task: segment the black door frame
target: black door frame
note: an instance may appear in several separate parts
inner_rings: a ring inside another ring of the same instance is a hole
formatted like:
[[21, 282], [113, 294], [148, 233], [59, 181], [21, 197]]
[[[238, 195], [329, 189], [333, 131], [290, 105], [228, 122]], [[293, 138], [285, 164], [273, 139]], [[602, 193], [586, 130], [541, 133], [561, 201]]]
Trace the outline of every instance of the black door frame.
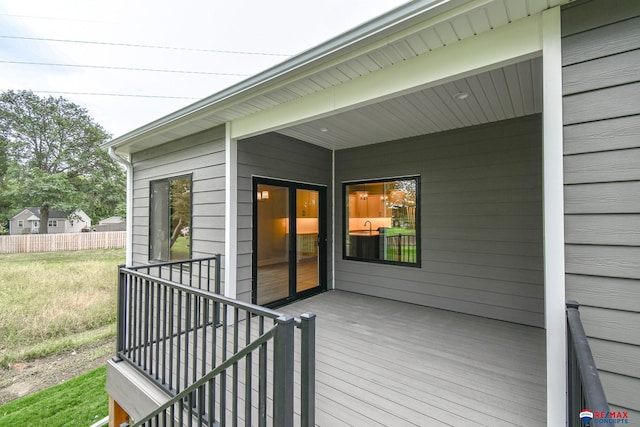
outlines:
[[[257, 304], [258, 290], [257, 272], [258, 256], [258, 246], [257, 189], [260, 184], [286, 187], [289, 191], [289, 275], [289, 295], [285, 298], [264, 304], [268, 307], [275, 307], [287, 304], [293, 301], [311, 296], [327, 290], [327, 186], [255, 176], [252, 179], [252, 303]], [[318, 219], [318, 286], [298, 293], [296, 288], [297, 270], [297, 264], [296, 260], [297, 254], [296, 205], [297, 189], [317, 191], [319, 196]]]

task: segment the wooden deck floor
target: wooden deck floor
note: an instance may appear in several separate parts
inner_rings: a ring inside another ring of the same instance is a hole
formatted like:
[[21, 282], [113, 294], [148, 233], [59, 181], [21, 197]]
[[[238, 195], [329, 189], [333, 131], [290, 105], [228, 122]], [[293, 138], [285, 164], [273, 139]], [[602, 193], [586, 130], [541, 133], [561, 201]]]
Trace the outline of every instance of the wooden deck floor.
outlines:
[[532, 426], [546, 424], [545, 395], [545, 332], [541, 329], [339, 291], [331, 291], [278, 309], [296, 315], [310, 311], [317, 315], [316, 404], [316, 424], [323, 427], [346, 426], [424, 426], [441, 425], [464, 426]]

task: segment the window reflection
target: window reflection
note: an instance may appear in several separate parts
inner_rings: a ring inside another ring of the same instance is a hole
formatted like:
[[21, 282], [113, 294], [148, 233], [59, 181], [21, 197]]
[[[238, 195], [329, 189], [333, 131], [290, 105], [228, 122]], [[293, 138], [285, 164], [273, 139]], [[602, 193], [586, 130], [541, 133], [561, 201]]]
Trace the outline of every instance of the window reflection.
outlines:
[[150, 250], [149, 259], [157, 261], [169, 261], [189, 259], [191, 255], [191, 176], [172, 178], [151, 182], [150, 221]]
[[418, 265], [419, 246], [417, 222], [418, 214], [418, 177], [399, 178], [401, 179], [372, 181], [344, 184], [345, 200], [345, 246], [344, 257], [362, 260]]

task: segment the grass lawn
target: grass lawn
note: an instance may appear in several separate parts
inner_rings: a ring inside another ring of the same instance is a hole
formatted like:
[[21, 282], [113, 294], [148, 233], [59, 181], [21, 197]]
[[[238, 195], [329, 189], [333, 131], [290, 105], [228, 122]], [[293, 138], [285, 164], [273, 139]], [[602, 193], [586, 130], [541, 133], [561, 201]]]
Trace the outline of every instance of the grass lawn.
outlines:
[[106, 379], [106, 367], [103, 366], [66, 382], [19, 399], [0, 407], [0, 427], [28, 426], [32, 427], [83, 426], [88, 426], [108, 415], [108, 398], [105, 387]]
[[183, 236], [179, 236], [173, 245], [170, 250], [171, 256], [171, 261], [180, 260], [185, 260], [190, 258], [190, 246], [189, 248], [190, 238]]
[[117, 265], [125, 261], [124, 249], [100, 250], [15, 254], [0, 254], [0, 368], [14, 361], [33, 359], [101, 340], [115, 335], [117, 295]]

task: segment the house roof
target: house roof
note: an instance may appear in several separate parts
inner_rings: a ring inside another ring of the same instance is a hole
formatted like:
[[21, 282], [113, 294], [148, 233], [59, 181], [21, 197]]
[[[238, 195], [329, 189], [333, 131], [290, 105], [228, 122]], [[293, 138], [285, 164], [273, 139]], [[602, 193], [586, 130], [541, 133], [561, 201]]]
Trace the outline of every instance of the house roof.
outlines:
[[[283, 105], [295, 105], [301, 98], [317, 96], [318, 102], [334, 102], [334, 110], [299, 118], [296, 122], [266, 126], [258, 132], [274, 131], [333, 149], [337, 149], [445, 130], [535, 113], [541, 111], [541, 61], [538, 55], [532, 55], [489, 69], [451, 79], [444, 75], [430, 85], [400, 88], [396, 93], [381, 94], [375, 102], [357, 102], [340, 104], [334, 99], [324, 99], [322, 95], [332, 96], [331, 90], [368, 77], [383, 76], [381, 71], [400, 67], [416, 58], [445, 50], [459, 42], [508, 25], [570, 0], [524, 0], [517, 2], [505, 2], [501, 0], [414, 0], [239, 83], [106, 143], [103, 148], [113, 147], [120, 153], [132, 153], [224, 124], [255, 116]], [[451, 102], [451, 95], [465, 92], [473, 102], [463, 108]], [[436, 66], [445, 59], [441, 57], [431, 64]], [[415, 114], [416, 104], [424, 114]], [[498, 42], [509, 44], [506, 36]], [[244, 136], [251, 136], [249, 130]]]
[[[49, 208], [49, 219], [65, 219], [69, 217], [74, 211], [66, 211], [60, 210], [56, 208]], [[32, 215], [26, 220], [40, 220], [41, 216], [40, 209], [39, 207], [26, 207], [18, 213], [11, 218], [12, 219], [16, 218], [19, 215], [26, 211], [30, 212]]]
[[113, 216], [106, 218], [99, 221], [99, 225], [117, 223], [123, 223], [124, 221], [124, 219], [122, 217], [118, 216]]

